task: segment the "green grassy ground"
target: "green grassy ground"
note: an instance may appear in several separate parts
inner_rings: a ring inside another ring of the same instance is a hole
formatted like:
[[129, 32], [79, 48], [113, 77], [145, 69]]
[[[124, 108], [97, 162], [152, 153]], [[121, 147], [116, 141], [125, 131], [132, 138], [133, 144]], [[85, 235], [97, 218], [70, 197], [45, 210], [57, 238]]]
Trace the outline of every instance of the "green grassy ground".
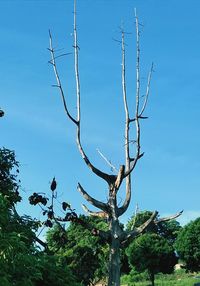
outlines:
[[[196, 279], [195, 276], [200, 276], [200, 274], [195, 274], [197, 275], [192, 274], [188, 274], [183, 271], [177, 271], [173, 274], [169, 275], [163, 275], [161, 274], [156, 276], [155, 282], [155, 286], [192, 286], [196, 283], [200, 283], [200, 279]], [[121, 286], [147, 286], [151, 285], [150, 281], [137, 282], [131, 281], [123, 281], [123, 278]]]

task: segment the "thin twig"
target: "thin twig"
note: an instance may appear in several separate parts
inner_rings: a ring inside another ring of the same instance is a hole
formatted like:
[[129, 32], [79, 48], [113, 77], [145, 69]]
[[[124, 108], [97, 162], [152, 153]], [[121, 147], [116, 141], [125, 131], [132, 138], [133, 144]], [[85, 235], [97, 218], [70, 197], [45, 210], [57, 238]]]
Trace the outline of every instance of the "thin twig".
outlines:
[[71, 53], [63, 53], [63, 54], [56, 56], [55, 55], [55, 59], [65, 56], [73, 54]]
[[145, 118], [143, 117], [142, 116], [142, 115], [145, 110], [147, 105], [148, 99], [150, 88], [151, 81], [153, 70], [153, 63], [152, 63], [150, 71], [148, 77], [147, 85], [146, 90], [145, 99], [141, 110], [140, 113], [139, 117], [141, 118]]
[[64, 108], [68, 117], [77, 125], [77, 121], [72, 117], [68, 110], [66, 101], [64, 93], [61, 82], [58, 71], [56, 63], [54, 49], [53, 50], [52, 36], [50, 30], [49, 31], [49, 38], [50, 46], [49, 50], [51, 55], [51, 60], [50, 62], [53, 66], [54, 72], [56, 79], [57, 83], [57, 87], [59, 88], [61, 95], [62, 100], [63, 102]]
[[134, 217], [133, 222], [131, 228], [131, 230], [133, 230], [135, 226], [136, 222], [136, 217], [139, 211], [139, 207], [137, 202], [135, 209]]
[[79, 70], [79, 60], [78, 62], [79, 56], [78, 52], [79, 50], [77, 36], [76, 19], [76, 0], [74, 0], [74, 46], [73, 46], [75, 51], [74, 56], [74, 63], [75, 71], [76, 85], [77, 103], [77, 121], [79, 124], [80, 126], [80, 87]]
[[136, 151], [136, 156], [135, 165], [138, 157], [140, 153], [140, 125], [138, 115], [139, 117], [139, 111], [140, 87], [140, 47], [139, 36], [139, 32], [138, 19], [136, 9], [135, 10], [136, 28], [136, 105], [135, 112], [135, 116], [136, 134], [137, 132], [136, 139], [136, 146], [137, 144]]
[[114, 169], [117, 173], [117, 170], [115, 166], [104, 156], [106, 155], [103, 155], [101, 151], [97, 148], [98, 149], [96, 149], [99, 154], [106, 162], [111, 168], [112, 172]]

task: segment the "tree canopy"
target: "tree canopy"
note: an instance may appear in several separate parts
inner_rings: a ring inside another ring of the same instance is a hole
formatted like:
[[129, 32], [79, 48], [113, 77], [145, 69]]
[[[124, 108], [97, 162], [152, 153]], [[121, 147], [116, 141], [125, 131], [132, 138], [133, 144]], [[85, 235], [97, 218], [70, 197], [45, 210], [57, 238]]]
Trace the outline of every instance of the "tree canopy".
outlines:
[[190, 222], [190, 223], [183, 227], [182, 231], [179, 234], [176, 241], [175, 246], [179, 256], [185, 263], [185, 266], [188, 271], [199, 271], [200, 269], [200, 217], [195, 220]]
[[[108, 258], [108, 246], [97, 236], [92, 236], [90, 231], [84, 228], [82, 225], [73, 223], [71, 222], [65, 231], [61, 230], [59, 226], [55, 224], [54, 228], [50, 229], [47, 233], [47, 241], [49, 248], [52, 252], [57, 254], [69, 267], [72, 272], [79, 282], [86, 286], [92, 282], [97, 281], [107, 275], [107, 265], [105, 262]], [[80, 219], [86, 222], [88, 222], [95, 227], [97, 227], [105, 230], [107, 229], [107, 225], [104, 220], [96, 217], [90, 217], [80, 216]]]
[[161, 272], [166, 273], [170, 273], [173, 271], [174, 267], [178, 260], [176, 256], [173, 248], [166, 239], [154, 233], [146, 233], [133, 241], [127, 249], [127, 253], [130, 263], [137, 271], [141, 272], [147, 270], [149, 274], [149, 278], [154, 286], [154, 278], [155, 274]]
[[[152, 285], [154, 285], [154, 275], [159, 272], [167, 273], [171, 273], [174, 269], [174, 265], [177, 263], [177, 259], [173, 245], [179, 232], [181, 228], [180, 224], [175, 220], [168, 221], [164, 221], [157, 216], [154, 222], [151, 223], [145, 231], [145, 234], [139, 237], [129, 245], [126, 251], [130, 263], [137, 271], [141, 272], [147, 270], [149, 274], [149, 277], [152, 282]], [[127, 224], [127, 229], [132, 229], [133, 227], [137, 227], [143, 223], [149, 218], [151, 217], [152, 213], [151, 211], [144, 211], [133, 215]]]

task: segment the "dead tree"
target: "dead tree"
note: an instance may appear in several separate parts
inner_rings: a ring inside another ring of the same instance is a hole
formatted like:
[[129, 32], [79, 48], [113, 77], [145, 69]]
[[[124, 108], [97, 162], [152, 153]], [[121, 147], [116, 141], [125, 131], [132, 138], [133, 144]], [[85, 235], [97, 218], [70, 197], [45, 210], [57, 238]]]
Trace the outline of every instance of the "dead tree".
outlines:
[[[95, 174], [106, 182], [108, 187], [108, 202], [105, 203], [94, 198], [88, 192], [84, 190], [83, 186], [79, 183], [77, 189], [86, 200], [88, 202], [101, 211], [99, 212], [92, 212], [85, 205], [84, 208], [90, 215], [102, 216], [107, 219], [109, 227], [108, 231], [97, 230], [84, 222], [84, 226], [90, 230], [95, 235], [99, 235], [110, 247], [108, 274], [108, 286], [120, 286], [120, 248], [128, 241], [130, 241], [143, 232], [149, 225], [155, 221], [158, 214], [156, 210], [152, 215], [143, 225], [130, 231], [124, 231], [121, 227], [119, 221], [119, 217], [127, 211], [131, 200], [131, 175], [139, 160], [144, 154], [141, 150], [141, 121], [147, 118], [144, 114], [147, 105], [150, 87], [151, 78], [153, 70], [153, 63], [148, 76], [145, 98], [141, 103], [140, 80], [140, 54], [139, 27], [138, 18], [135, 9], [136, 37], [136, 83], [135, 110], [134, 114], [130, 114], [127, 99], [125, 70], [125, 34], [122, 28], [121, 32], [122, 68], [122, 91], [124, 103], [125, 117], [125, 163], [120, 166], [117, 175], [109, 174], [97, 168], [90, 160], [83, 147], [81, 140], [81, 109], [80, 100], [81, 94], [80, 90], [79, 67], [79, 50], [77, 34], [76, 19], [76, 0], [74, 0], [74, 60], [76, 87], [77, 107], [77, 114], [75, 118], [71, 113], [68, 108], [67, 102], [57, 67], [55, 51], [53, 45], [51, 33], [49, 32], [50, 45], [49, 49], [51, 56], [50, 62], [54, 70], [56, 81], [56, 86], [59, 90], [66, 115], [76, 128], [76, 142], [81, 156], [88, 168]], [[118, 207], [117, 198], [118, 191], [124, 179], [126, 182], [126, 194], [125, 199], [122, 205]], [[133, 140], [130, 139], [130, 131], [133, 127], [135, 131], [135, 135], [134, 144], [132, 145]], [[167, 218], [167, 220], [178, 217], [180, 213]], [[79, 218], [73, 218], [75, 222], [80, 222]], [[57, 221], [64, 221], [64, 219], [57, 219]], [[133, 150], [129, 149], [133, 146]]]

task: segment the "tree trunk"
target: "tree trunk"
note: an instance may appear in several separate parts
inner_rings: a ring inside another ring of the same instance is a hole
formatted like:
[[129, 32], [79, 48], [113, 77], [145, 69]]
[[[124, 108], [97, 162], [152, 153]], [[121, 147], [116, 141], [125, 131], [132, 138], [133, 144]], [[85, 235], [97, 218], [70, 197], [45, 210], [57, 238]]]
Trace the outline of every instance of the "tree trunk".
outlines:
[[152, 272], [149, 274], [152, 286], [155, 286], [154, 279], [155, 281], [155, 276], [153, 272]]
[[[110, 244], [109, 263], [109, 269], [108, 286], [120, 286], [120, 251], [121, 241], [120, 239], [123, 232], [121, 228], [117, 217], [115, 212], [114, 210], [110, 223], [111, 239]], [[111, 196], [110, 198], [111, 208], [116, 211], [116, 200], [114, 196], [114, 200]]]
[[108, 282], [108, 286], [120, 286], [120, 243], [118, 238], [114, 238], [113, 236], [112, 241], [110, 246], [109, 263], [109, 273]]

